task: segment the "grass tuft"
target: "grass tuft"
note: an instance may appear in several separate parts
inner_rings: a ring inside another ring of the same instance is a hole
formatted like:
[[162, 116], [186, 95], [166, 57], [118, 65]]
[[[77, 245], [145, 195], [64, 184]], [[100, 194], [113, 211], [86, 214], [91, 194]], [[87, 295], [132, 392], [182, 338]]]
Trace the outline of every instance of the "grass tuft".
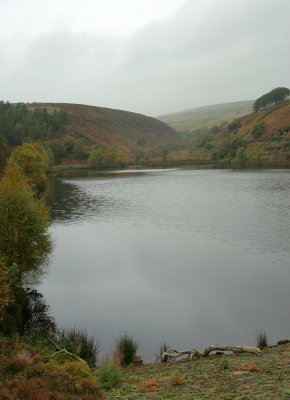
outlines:
[[159, 351], [155, 353], [155, 356], [156, 362], [167, 362], [168, 360], [168, 356], [162, 357], [163, 353], [163, 352], [167, 352], [170, 348], [166, 343], [167, 342], [162, 342], [159, 347]]
[[259, 333], [256, 338], [257, 346], [257, 347], [261, 349], [261, 350], [267, 348], [268, 346], [268, 338], [266, 332], [264, 331]]
[[76, 329], [75, 327], [71, 329], [63, 329], [58, 332], [57, 338], [59, 343], [69, 351], [73, 353], [86, 361], [91, 368], [95, 367], [97, 360], [98, 354], [100, 350], [100, 345], [99, 341], [94, 338], [94, 336], [89, 336], [86, 331]]
[[131, 337], [130, 337], [126, 334], [122, 335], [124, 336], [119, 337], [119, 339], [117, 339], [116, 346], [116, 353], [119, 358], [121, 366], [127, 366], [133, 362], [134, 357], [135, 357], [137, 352], [138, 346], [137, 342]]
[[97, 374], [101, 388], [105, 390], [110, 390], [118, 385], [118, 384], [121, 380], [122, 375], [121, 372], [118, 367], [107, 359], [105, 359], [102, 364], [100, 368], [98, 369]]

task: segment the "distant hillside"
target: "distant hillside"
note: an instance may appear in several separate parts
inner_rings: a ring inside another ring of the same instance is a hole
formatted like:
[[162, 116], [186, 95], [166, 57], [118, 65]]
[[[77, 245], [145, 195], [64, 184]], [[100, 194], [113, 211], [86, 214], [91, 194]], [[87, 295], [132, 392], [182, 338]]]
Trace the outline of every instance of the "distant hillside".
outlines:
[[56, 163], [64, 162], [74, 162], [78, 160], [86, 161], [94, 145], [106, 155], [121, 159], [124, 164], [160, 156], [165, 151], [177, 151], [185, 147], [186, 143], [171, 127], [156, 119], [143, 115], [125, 111], [84, 105], [72, 104], [37, 103], [13, 105], [1, 102], [0, 113], [0, 137], [10, 148], [27, 141], [39, 141], [52, 151]]
[[[98, 145], [106, 152], [113, 148], [121, 154], [126, 163], [134, 162], [161, 155], [164, 148], [171, 151], [184, 148], [185, 143], [171, 127], [156, 119], [139, 114], [125, 111], [84, 105], [72, 104], [37, 104], [32, 107], [42, 107], [60, 110], [66, 113], [68, 117], [68, 123], [65, 127], [63, 133], [62, 141], [76, 140], [83, 143], [85, 153], [89, 153], [91, 149], [92, 145]], [[72, 158], [82, 158], [76, 156], [72, 153]]]
[[212, 105], [196, 108], [158, 117], [158, 119], [166, 123], [179, 132], [184, 131], [193, 131], [196, 129], [205, 127], [208, 128], [217, 125], [219, 125], [224, 122], [228, 122], [234, 119], [252, 112], [253, 100], [243, 101]]
[[249, 114], [243, 117], [236, 119], [230, 123], [216, 130], [210, 130], [205, 134], [201, 135], [193, 142], [192, 155], [194, 158], [218, 160], [224, 160], [228, 161], [237, 159], [237, 152], [239, 148], [244, 148], [245, 162], [252, 164], [266, 162], [273, 165], [281, 165], [290, 166], [290, 102], [289, 101], [269, 109]]

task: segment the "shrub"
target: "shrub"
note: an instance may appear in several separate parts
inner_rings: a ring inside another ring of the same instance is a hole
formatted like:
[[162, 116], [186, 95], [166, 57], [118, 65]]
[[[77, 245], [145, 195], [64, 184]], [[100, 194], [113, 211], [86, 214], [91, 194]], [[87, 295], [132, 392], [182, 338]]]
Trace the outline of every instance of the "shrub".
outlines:
[[268, 346], [268, 340], [266, 332], [264, 331], [259, 333], [256, 338], [257, 347], [261, 349], [267, 348]]
[[97, 373], [101, 388], [105, 390], [110, 390], [114, 387], [120, 382], [121, 378], [121, 372], [117, 366], [112, 363], [109, 362], [109, 360], [105, 360], [100, 368]]
[[100, 345], [98, 341], [93, 336], [89, 336], [87, 332], [73, 328], [74, 329], [65, 329], [61, 330], [58, 334], [58, 340], [62, 347], [83, 359], [87, 362], [90, 367], [94, 367], [97, 361], [97, 357], [100, 350]]
[[266, 123], [265, 122], [261, 122], [254, 127], [251, 132], [251, 135], [256, 139], [260, 138], [265, 131], [266, 131], [267, 127]]
[[126, 334], [125, 334], [119, 338], [116, 343], [116, 352], [119, 357], [121, 365], [126, 366], [130, 364], [133, 360], [136, 355], [138, 346], [137, 344], [132, 337], [130, 337]]
[[60, 391], [71, 392], [80, 392], [82, 383], [85, 380], [91, 378], [91, 373], [89, 367], [85, 363], [78, 361], [67, 361], [60, 365], [56, 360], [51, 360], [45, 364], [44, 371], [44, 376], [47, 386], [52, 389], [56, 388]]
[[167, 342], [164, 342], [160, 344], [159, 350], [156, 354], [156, 362], [167, 362], [168, 360], [168, 356], [162, 357], [163, 353], [164, 352], [168, 352], [168, 351], [170, 347], [165, 343]]
[[6, 364], [5, 367], [5, 375], [12, 376], [19, 373], [32, 374], [37, 368], [37, 361], [39, 361], [36, 356], [26, 351], [20, 351], [20, 352], [15, 355], [14, 355], [8, 359]]
[[225, 370], [229, 369], [229, 361], [228, 357], [224, 355], [222, 359], [222, 365], [221, 365], [223, 370]]

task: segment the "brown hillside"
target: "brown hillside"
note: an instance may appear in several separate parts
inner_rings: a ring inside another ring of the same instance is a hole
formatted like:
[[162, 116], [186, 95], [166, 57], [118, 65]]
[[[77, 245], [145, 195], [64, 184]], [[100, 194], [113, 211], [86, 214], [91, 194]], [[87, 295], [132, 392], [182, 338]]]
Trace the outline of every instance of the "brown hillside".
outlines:
[[171, 127], [156, 119], [144, 115], [131, 112], [99, 107], [75, 104], [61, 104], [35, 103], [30, 105], [30, 108], [40, 107], [45, 108], [50, 112], [63, 110], [69, 115], [69, 123], [64, 130], [62, 139], [66, 137], [70, 137], [74, 139], [83, 139], [89, 147], [94, 144], [101, 145], [104, 149], [114, 147], [122, 151], [132, 158], [140, 153], [152, 156], [160, 155], [163, 149], [176, 150], [184, 148], [186, 144]]
[[[279, 139], [286, 138], [290, 138], [290, 103], [281, 106], [250, 114], [235, 121], [240, 121], [242, 126], [239, 128], [237, 136], [244, 140], [249, 141], [253, 141], [253, 137], [251, 133], [255, 126], [261, 123], [265, 123], [265, 129], [264, 133], [260, 136], [259, 140], [264, 140]], [[288, 129], [288, 133], [284, 133], [282, 137], [278, 130], [286, 130]]]
[[263, 111], [252, 113], [234, 120], [230, 123], [220, 128], [218, 132], [210, 132], [198, 138], [194, 144], [192, 151], [193, 156], [203, 159], [210, 160], [230, 161], [235, 159], [238, 148], [245, 147], [249, 164], [269, 163], [269, 165], [286, 166], [290, 166], [290, 104], [289, 101], [278, 106]]

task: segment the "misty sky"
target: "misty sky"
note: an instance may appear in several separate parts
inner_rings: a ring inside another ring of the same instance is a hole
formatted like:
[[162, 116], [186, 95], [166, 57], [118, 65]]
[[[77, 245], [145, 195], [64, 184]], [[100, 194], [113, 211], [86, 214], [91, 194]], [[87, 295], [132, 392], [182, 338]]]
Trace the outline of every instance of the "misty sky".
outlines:
[[0, 0], [0, 76], [1, 100], [16, 102], [22, 101], [61, 102], [81, 103], [128, 110], [154, 116], [215, 103], [253, 99], [278, 86], [290, 86], [290, 0], [88, 0]]

